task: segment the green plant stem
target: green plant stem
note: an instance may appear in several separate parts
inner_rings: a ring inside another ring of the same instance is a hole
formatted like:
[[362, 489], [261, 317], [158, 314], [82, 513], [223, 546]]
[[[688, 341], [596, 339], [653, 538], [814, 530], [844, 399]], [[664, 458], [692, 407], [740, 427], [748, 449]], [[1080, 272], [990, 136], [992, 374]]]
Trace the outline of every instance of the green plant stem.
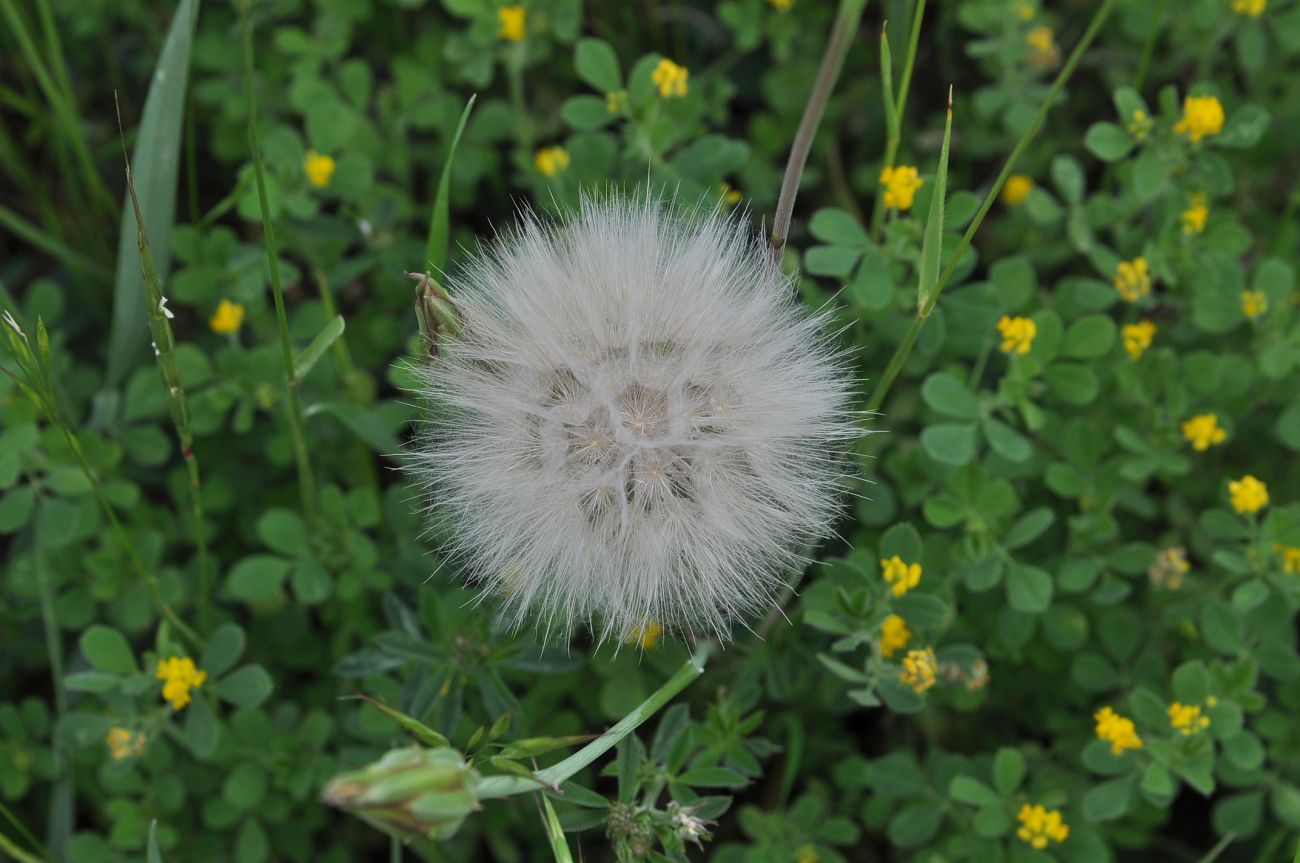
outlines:
[[[886, 94], [885, 98], [890, 99], [892, 107], [887, 116], [890, 125], [882, 170], [890, 169], [894, 166], [901, 143], [901, 126], [918, 48], [920, 31], [927, 0], [917, 0], [912, 23], [907, 51], [896, 97], [891, 94]], [[883, 226], [885, 211], [883, 194], [876, 194], [873, 209], [871, 227], [872, 238], [879, 242]]]
[[305, 426], [299, 390], [294, 371], [294, 356], [289, 334], [274, 231], [260, 150], [260, 142], [257, 126], [257, 108], [254, 75], [255, 68], [250, 13], [246, 8], [242, 16], [244, 59], [246, 82], [246, 102], [249, 113], [248, 132], [256, 182], [266, 250], [276, 310], [288, 408], [287, 412], [296, 460], [299, 489], [304, 515], [309, 525], [314, 527], [316, 512], [316, 493], [314, 476], [306, 443]]
[[526, 42], [518, 42], [509, 46], [506, 62], [510, 98], [515, 120], [516, 145], [520, 161], [526, 165], [533, 152], [534, 144], [532, 122], [527, 112], [524, 88], [523, 71]]
[[779, 266], [783, 256], [800, 180], [817, 130], [866, 6], [867, 0], [840, 0], [835, 20], [820, 67], [790, 151], [781, 186], [772, 227], [771, 246], [774, 263]]
[[709, 640], [701, 642], [692, 656], [680, 669], [653, 694], [603, 734], [566, 759], [535, 774], [535, 779], [512, 776], [500, 776], [488, 777], [478, 784], [477, 795], [480, 799], [500, 798], [539, 790], [540, 786], [555, 787], [566, 781], [608, 751], [662, 708], [687, 686], [701, 675], [716, 646], [715, 642]]
[[1104, 0], [1052, 85], [1033, 121], [1021, 136], [986, 195], [977, 213], [960, 240], [940, 278], [913, 319], [902, 341], [891, 358], [882, 377], [866, 407], [868, 413], [880, 408], [894, 381], [908, 358], [920, 332], [962, 257], [1029, 143], [1036, 137], [1049, 111], [1113, 8], [1117, 0]]

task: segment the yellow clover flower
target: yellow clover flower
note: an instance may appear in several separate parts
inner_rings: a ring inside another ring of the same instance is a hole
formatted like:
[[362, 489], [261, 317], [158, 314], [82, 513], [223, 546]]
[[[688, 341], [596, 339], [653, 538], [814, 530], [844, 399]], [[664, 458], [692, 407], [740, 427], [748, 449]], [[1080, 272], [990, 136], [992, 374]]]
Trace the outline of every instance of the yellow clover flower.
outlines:
[[1279, 543], [1272, 546], [1272, 550], [1282, 558], [1283, 571], [1287, 574], [1300, 574], [1300, 547], [1285, 546]]
[[1238, 14], [1244, 15], [1250, 17], [1259, 17], [1266, 9], [1268, 0], [1233, 0], [1233, 11]]
[[1093, 715], [1096, 725], [1095, 731], [1098, 738], [1110, 743], [1113, 755], [1120, 756], [1125, 750], [1142, 748], [1143, 742], [1136, 732], [1133, 721], [1117, 713], [1110, 706], [1105, 706]]
[[125, 727], [117, 726], [110, 729], [105, 738], [105, 742], [109, 749], [111, 758], [118, 761], [142, 754], [148, 738], [143, 732], [133, 733]]
[[1180, 214], [1180, 218], [1183, 233], [1187, 235], [1197, 234], [1204, 231], [1209, 211], [1205, 195], [1199, 193], [1189, 196], [1188, 208]]
[[1190, 565], [1186, 558], [1185, 548], [1176, 546], [1161, 550], [1157, 555], [1155, 561], [1147, 572], [1148, 578], [1155, 587], [1162, 587], [1174, 591], [1181, 588], [1184, 576], [1190, 571]]
[[1030, 47], [1029, 64], [1036, 68], [1050, 68], [1058, 63], [1060, 54], [1059, 49], [1054, 39], [1054, 33], [1048, 25], [1040, 25], [1029, 32], [1026, 36], [1026, 44]]
[[1167, 711], [1171, 727], [1185, 736], [1190, 736], [1208, 727], [1211, 721], [1209, 717], [1203, 715], [1201, 705], [1185, 705], [1175, 701], [1170, 706]]
[[1214, 445], [1221, 444], [1226, 438], [1226, 430], [1217, 425], [1217, 415], [1212, 413], [1195, 416], [1181, 423], [1181, 430], [1184, 438], [1190, 442], [1194, 450], [1202, 452]]
[[548, 177], [553, 177], [567, 169], [571, 161], [570, 156], [564, 148], [559, 146], [553, 146], [539, 149], [536, 153], [534, 163], [538, 171]]
[[158, 662], [156, 678], [164, 681], [163, 698], [171, 703], [173, 711], [180, 711], [192, 701], [191, 689], [200, 687], [206, 679], [206, 672], [199, 670], [191, 658], [174, 656]]
[[1241, 299], [1243, 314], [1248, 318], [1252, 319], [1262, 315], [1268, 310], [1268, 302], [1267, 297], [1262, 291], [1252, 290], [1243, 291]]
[[669, 59], [663, 57], [656, 66], [651, 75], [651, 79], [658, 89], [661, 98], [679, 97], [685, 96], [688, 90], [688, 79], [689, 73], [686, 67], [681, 66]]
[[1039, 851], [1045, 849], [1051, 841], [1062, 844], [1069, 836], [1069, 826], [1063, 822], [1060, 810], [1048, 810], [1040, 804], [1032, 805], [1024, 803], [1018, 813], [1018, 819], [1021, 823], [1016, 836]]
[[1136, 323], [1125, 325], [1122, 330], [1123, 347], [1133, 360], [1140, 360], [1145, 351], [1149, 348], [1157, 331], [1157, 327], [1150, 321], [1145, 319]]
[[331, 156], [319, 154], [314, 150], [308, 150], [303, 164], [304, 170], [310, 183], [317, 188], [323, 188], [329, 185], [335, 170], [335, 161]]
[[607, 111], [611, 114], [617, 114], [621, 113], [626, 105], [628, 94], [627, 90], [618, 90], [606, 94], [606, 103]]
[[1035, 322], [1029, 318], [1004, 316], [997, 322], [997, 328], [1002, 337], [1000, 350], [1005, 353], [1015, 353], [1023, 356], [1029, 354], [1037, 331]]
[[1256, 513], [1269, 504], [1269, 496], [1266, 484], [1249, 474], [1244, 476], [1239, 480], [1229, 481], [1229, 488], [1231, 503], [1236, 512], [1240, 514]]
[[657, 621], [652, 619], [645, 624], [632, 630], [627, 639], [628, 643], [639, 644], [642, 649], [647, 650], [654, 648], [658, 642], [663, 632], [662, 625]]
[[907, 653], [902, 661], [903, 669], [900, 673], [900, 681], [906, 685], [910, 686], [918, 693], [923, 693], [935, 685], [938, 665], [933, 648], [928, 647], [922, 650], [912, 650]]
[[215, 313], [209, 320], [209, 324], [212, 331], [219, 334], [228, 334], [237, 332], [242, 325], [245, 314], [245, 309], [243, 305], [223, 298], [219, 303]]
[[768, 0], [769, 5], [779, 12], [787, 12], [793, 7], [793, 0]]
[[1217, 97], [1211, 96], [1195, 97], [1189, 96], [1184, 99], [1184, 111], [1182, 119], [1172, 128], [1175, 133], [1187, 135], [1194, 144], [1206, 137], [1219, 134], [1222, 130], [1225, 118], [1223, 107]]
[[889, 658], [894, 653], [907, 645], [912, 635], [906, 624], [905, 619], [896, 614], [890, 614], [882, 625], [879, 645], [883, 658]]
[[1118, 264], [1116, 273], [1113, 279], [1113, 285], [1123, 300], [1131, 303], [1136, 302], [1150, 292], [1151, 284], [1148, 265], [1145, 257], [1139, 256], [1129, 261], [1122, 261]]
[[519, 42], [525, 39], [527, 31], [526, 24], [527, 13], [522, 5], [512, 5], [498, 9], [499, 29], [498, 34], [501, 39], [513, 42]]
[[1034, 187], [1034, 181], [1027, 175], [1017, 173], [1012, 175], [1007, 179], [1000, 196], [1002, 203], [1012, 206], [1016, 206], [1022, 203], [1028, 198]]
[[881, 559], [882, 575], [887, 584], [891, 585], [891, 591], [894, 596], [901, 596], [918, 585], [922, 575], [922, 566], [918, 563], [907, 564], [900, 556], [896, 555], [888, 559]]
[[902, 210], [907, 210], [913, 207], [915, 192], [924, 184], [915, 166], [884, 167], [879, 177], [879, 182], [885, 187], [884, 202], [886, 207]]

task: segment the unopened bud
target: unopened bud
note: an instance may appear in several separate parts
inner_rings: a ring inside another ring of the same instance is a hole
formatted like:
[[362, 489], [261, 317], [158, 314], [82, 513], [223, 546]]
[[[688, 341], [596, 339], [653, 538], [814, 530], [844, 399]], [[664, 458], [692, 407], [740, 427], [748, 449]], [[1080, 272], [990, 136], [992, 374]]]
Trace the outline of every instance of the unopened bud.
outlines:
[[322, 802], [348, 811], [384, 830], [400, 837], [423, 836], [434, 839], [450, 838], [469, 814], [480, 808], [476, 794], [478, 774], [465, 763], [460, 752], [449, 747], [433, 749], [411, 747], [391, 751], [372, 765], [339, 775], [328, 783], [322, 793]]

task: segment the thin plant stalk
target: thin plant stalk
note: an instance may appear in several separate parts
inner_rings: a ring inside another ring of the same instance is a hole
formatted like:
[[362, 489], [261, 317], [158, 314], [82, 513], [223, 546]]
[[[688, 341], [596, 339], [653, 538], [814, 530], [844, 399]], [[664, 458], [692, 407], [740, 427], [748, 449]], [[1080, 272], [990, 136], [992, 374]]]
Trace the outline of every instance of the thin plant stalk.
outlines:
[[[889, 65], [887, 33], [883, 27], [881, 32], [882, 64], [886, 64], [881, 72], [885, 90], [887, 129], [886, 150], [882, 170], [890, 169], [894, 166], [901, 143], [901, 127], [919, 42], [920, 31], [927, 0], [917, 0], [909, 38], [908, 47], [896, 97], [892, 91], [892, 69]], [[883, 194], [877, 194], [873, 208], [871, 234], [879, 242], [885, 211]]]
[[12, 210], [0, 205], [0, 226], [27, 242], [45, 252], [58, 261], [67, 265], [69, 269], [94, 278], [102, 282], [111, 283], [112, 275], [103, 265], [83, 255], [24, 219]]
[[[178, 438], [182, 457], [187, 472], [195, 543], [198, 557], [200, 631], [210, 632], [210, 609], [211, 573], [209, 565], [201, 481], [198, 461], [193, 448], [193, 434], [188, 406], [175, 350], [175, 339], [167, 314], [162, 285], [152, 256], [124, 139], [122, 143], [127, 188], [137, 227], [137, 246], [143, 274], [150, 328], [155, 354], [167, 394], [169, 409]], [[118, 113], [119, 131], [121, 131], [120, 107]]]
[[249, 114], [249, 142], [254, 169], [265, 244], [273, 292], [285, 380], [289, 423], [296, 461], [299, 489], [304, 515], [309, 525], [315, 525], [316, 505], [315, 481], [306, 442], [305, 425], [288, 326], [279, 267], [275, 236], [266, 185], [257, 126], [257, 110], [254, 75], [254, 59], [250, 12], [245, 8], [242, 23], [247, 107]]
[[[39, 535], [35, 551], [35, 560], [42, 624], [50, 666], [54, 696], [56, 721], [60, 723], [67, 712], [67, 697], [63, 674], [63, 652], [58, 624], [54, 608], [53, 592], [48, 565]], [[64, 794], [71, 800], [71, 778], [67, 756], [56, 734], [52, 744], [56, 773], [53, 789], [54, 795]], [[72, 833], [72, 810], [70, 806], [60, 807], [50, 803], [50, 817], [62, 821], [51, 833], [61, 838], [63, 844]]]
[[782, 260], [800, 180], [817, 130], [864, 11], [868, 0], [840, 0], [835, 20], [825, 52], [806, 107], [791, 148], [782, 182], [772, 227], [771, 246], [774, 263], [779, 265]]
[[1104, 0], [1052, 85], [1033, 121], [1021, 136], [986, 195], [977, 213], [964, 233], [942, 274], [931, 291], [922, 285], [924, 300], [903, 339], [890, 361], [866, 408], [868, 414], [880, 408], [894, 381], [908, 358], [920, 332], [966, 250], [997, 198], [1024, 151], [1040, 130], [1047, 114], [1075, 70], [1084, 54], [1093, 41], [1117, 0]]

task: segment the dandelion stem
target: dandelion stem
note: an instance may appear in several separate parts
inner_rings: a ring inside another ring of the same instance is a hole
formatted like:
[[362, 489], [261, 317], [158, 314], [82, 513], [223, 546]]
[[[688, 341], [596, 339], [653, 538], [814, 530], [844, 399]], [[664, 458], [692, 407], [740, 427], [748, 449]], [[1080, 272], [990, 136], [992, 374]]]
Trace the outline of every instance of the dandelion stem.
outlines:
[[893, 383], [907, 359], [926, 320], [934, 308], [943, 289], [951, 278], [962, 257], [1002, 189], [1024, 151], [1040, 130], [1047, 114], [1075, 70], [1084, 54], [1093, 41], [1117, 0], [1105, 0], [1094, 15], [1087, 28], [1059, 73], [1032, 122], [1022, 135], [1005, 162], [1001, 171], [987, 193], [977, 213], [964, 233], [942, 274], [924, 302], [890, 361], [866, 408], [868, 413], [880, 408]]
[[806, 164], [813, 140], [842, 67], [853, 36], [857, 31], [867, 0], [841, 0], [824, 56], [804, 113], [792, 144], [781, 187], [773, 223], [771, 245], [774, 263], [781, 264], [799, 182]]
[[298, 384], [295, 376], [293, 351], [289, 334], [274, 231], [261, 155], [257, 123], [257, 108], [254, 77], [255, 71], [250, 11], [245, 7], [242, 23], [250, 149], [253, 162], [266, 251], [275, 305], [286, 388], [288, 420], [295, 453], [300, 494], [304, 515], [309, 525], [314, 527], [316, 510], [315, 482], [306, 442], [305, 426]]

